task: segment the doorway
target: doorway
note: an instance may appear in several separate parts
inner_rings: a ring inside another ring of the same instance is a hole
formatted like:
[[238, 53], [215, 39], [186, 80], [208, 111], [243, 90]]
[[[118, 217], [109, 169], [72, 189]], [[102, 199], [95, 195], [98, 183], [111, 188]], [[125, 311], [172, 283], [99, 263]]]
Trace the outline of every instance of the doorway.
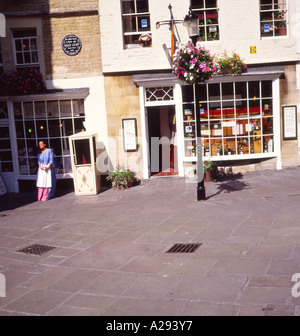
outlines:
[[169, 176], [178, 175], [177, 139], [175, 106], [156, 106], [147, 108], [148, 122], [148, 139], [150, 158], [150, 176]]

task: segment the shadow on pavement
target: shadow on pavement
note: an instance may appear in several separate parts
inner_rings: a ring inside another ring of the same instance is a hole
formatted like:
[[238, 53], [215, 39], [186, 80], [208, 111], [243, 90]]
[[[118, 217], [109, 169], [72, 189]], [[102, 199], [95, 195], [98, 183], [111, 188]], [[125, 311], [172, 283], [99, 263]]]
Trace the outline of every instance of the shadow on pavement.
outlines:
[[[31, 191], [27, 192], [13, 193], [8, 193], [2, 196], [0, 196], [0, 212], [11, 210], [28, 205], [29, 204], [37, 202], [37, 192], [35, 191]], [[75, 191], [73, 190], [62, 190], [58, 189], [55, 193], [55, 198], [58, 198], [64, 196], [69, 193], [73, 193]]]
[[217, 192], [207, 197], [206, 199], [209, 199], [222, 193], [222, 192], [227, 193], [229, 193], [246, 189], [251, 189], [249, 185], [243, 181], [242, 182], [243, 177], [243, 174], [239, 173], [240, 174], [228, 175], [224, 175], [220, 177], [219, 182], [216, 182], [217, 186]]

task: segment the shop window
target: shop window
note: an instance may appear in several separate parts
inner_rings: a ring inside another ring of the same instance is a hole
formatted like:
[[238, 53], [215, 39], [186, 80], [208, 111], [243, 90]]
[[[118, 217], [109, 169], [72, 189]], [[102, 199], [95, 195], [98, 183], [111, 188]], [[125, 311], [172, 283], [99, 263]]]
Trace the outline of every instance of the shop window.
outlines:
[[261, 37], [287, 36], [287, 5], [286, 0], [260, 0], [260, 17]]
[[194, 12], [198, 15], [200, 20], [199, 25], [199, 35], [202, 41], [208, 41], [219, 40], [219, 23], [218, 10], [219, 12], [218, 4], [218, 0], [191, 0], [191, 7]]
[[125, 48], [140, 47], [150, 47], [152, 44], [151, 28], [150, 21], [150, 16], [148, 0], [121, 0], [122, 10], [123, 29], [124, 39]]
[[39, 70], [38, 46], [37, 37], [37, 33], [35, 28], [30, 28], [22, 30], [12, 30], [15, 65], [17, 68], [28, 67], [33, 67]]
[[[250, 82], [218, 83], [200, 84], [196, 86], [182, 86], [183, 108], [184, 153], [186, 158], [191, 158], [196, 157], [196, 123], [195, 112], [199, 113], [200, 117], [200, 125], [204, 156], [215, 157], [232, 155], [237, 159], [247, 154], [248, 159], [252, 155], [260, 155], [274, 152], [273, 113], [272, 81], [248, 81]], [[199, 102], [199, 107], [197, 107], [194, 98], [194, 89], [198, 90]]]
[[68, 136], [85, 130], [84, 124], [85, 120], [84, 101], [81, 99], [72, 99], [67, 100], [59, 100], [14, 102], [14, 114], [19, 167], [20, 175], [35, 175], [37, 172], [37, 153], [39, 140], [45, 140], [49, 148], [53, 149], [55, 157], [55, 170], [56, 174], [65, 174], [72, 173], [70, 153]]

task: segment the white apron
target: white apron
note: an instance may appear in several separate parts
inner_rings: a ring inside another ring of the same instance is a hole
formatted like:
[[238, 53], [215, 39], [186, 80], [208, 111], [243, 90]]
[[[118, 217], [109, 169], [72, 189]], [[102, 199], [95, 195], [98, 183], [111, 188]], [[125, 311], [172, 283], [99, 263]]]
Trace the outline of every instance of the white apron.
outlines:
[[51, 169], [45, 170], [43, 170], [39, 168], [38, 171], [37, 181], [36, 186], [40, 188], [51, 188], [52, 186], [52, 180], [51, 173]]

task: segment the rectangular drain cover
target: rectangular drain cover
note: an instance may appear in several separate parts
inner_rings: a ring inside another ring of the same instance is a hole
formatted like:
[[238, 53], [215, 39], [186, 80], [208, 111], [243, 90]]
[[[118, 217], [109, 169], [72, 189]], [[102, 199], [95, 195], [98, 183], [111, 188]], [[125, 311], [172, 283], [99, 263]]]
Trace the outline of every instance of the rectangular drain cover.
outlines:
[[18, 251], [18, 252], [22, 252], [28, 254], [42, 255], [43, 254], [55, 248], [56, 247], [43, 245], [38, 244], [34, 244], [34, 245], [29, 246]]
[[192, 253], [196, 251], [202, 244], [200, 243], [189, 243], [185, 244], [181, 243], [176, 243], [166, 252], [169, 253]]

